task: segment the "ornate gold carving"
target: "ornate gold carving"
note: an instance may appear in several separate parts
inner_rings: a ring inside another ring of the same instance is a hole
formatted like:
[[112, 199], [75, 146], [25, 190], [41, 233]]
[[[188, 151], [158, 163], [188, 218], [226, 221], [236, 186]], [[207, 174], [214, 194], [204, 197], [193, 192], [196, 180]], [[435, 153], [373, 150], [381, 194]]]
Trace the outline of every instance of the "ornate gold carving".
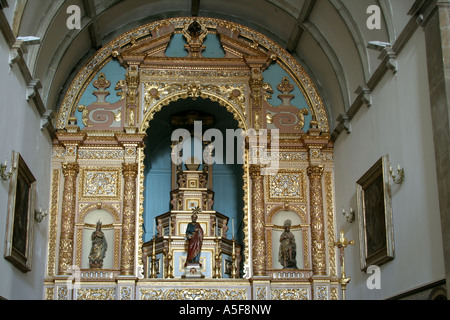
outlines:
[[256, 290], [256, 300], [267, 300], [267, 294], [268, 288], [266, 287], [257, 287]]
[[[98, 209], [103, 209], [107, 211], [113, 216], [115, 223], [120, 223], [120, 213], [118, 209], [113, 205], [115, 204], [109, 204], [101, 202], [93, 204], [87, 203], [80, 203], [80, 210], [77, 219], [78, 223], [84, 223], [84, 220], [87, 214], [93, 210]], [[95, 229], [95, 224], [94, 227]]]
[[331, 172], [325, 172], [325, 189], [326, 193], [327, 215], [327, 226], [328, 248], [329, 252], [328, 253], [329, 275], [332, 277], [338, 277], [337, 272], [336, 253], [336, 249], [334, 244], [335, 230], [335, 224], [333, 192], [333, 181]]
[[306, 288], [271, 288], [271, 299], [274, 300], [308, 300], [309, 298], [309, 290]]
[[69, 270], [73, 263], [73, 253], [74, 231], [76, 205], [76, 178], [79, 171], [79, 165], [76, 163], [64, 163], [62, 166], [65, 179], [64, 183], [61, 228], [59, 255], [59, 274], [70, 274]]
[[209, 98], [214, 95], [217, 99], [212, 101], [222, 100], [227, 101], [239, 114], [239, 118], [236, 113], [235, 116], [236, 120], [241, 121], [246, 117], [246, 101], [245, 96], [246, 88], [245, 84], [220, 84], [220, 85], [204, 83], [178, 83], [158, 82], [144, 83], [144, 114], [147, 116], [152, 114], [147, 113], [154, 108], [158, 102], [171, 98], [170, 101], [175, 101], [172, 99], [189, 98]]
[[[238, 39], [238, 37], [250, 39], [254, 45], [258, 43], [256, 51], [263, 47], [266, 52], [273, 52], [278, 60], [279, 64], [287, 70], [298, 86], [304, 92], [311, 110], [313, 110], [318, 120], [318, 124], [320, 129], [325, 132], [329, 132], [328, 122], [326, 112], [322, 101], [313, 82], [306, 73], [299, 63], [287, 52], [277, 44], [269, 39], [265, 36], [246, 27], [223, 20], [208, 18], [202, 18], [198, 17], [196, 20], [210, 30], [221, 28], [234, 34], [232, 37]], [[92, 77], [92, 73], [97, 70], [100, 70], [103, 65], [109, 61], [111, 56], [116, 52], [118, 47], [124, 47], [129, 43], [148, 34], [149, 30], [156, 30], [162, 26], [168, 24], [172, 25], [179, 30], [183, 29], [186, 25], [192, 21], [192, 18], [174, 18], [167, 20], [152, 22], [125, 33], [107, 44], [83, 67], [75, 78], [65, 96], [62, 103], [57, 124], [57, 129], [62, 129], [65, 127], [74, 105], [76, 105], [82, 93]], [[241, 45], [245, 45], [246, 42], [242, 40]]]
[[51, 197], [50, 216], [49, 237], [48, 252], [47, 275], [51, 276], [55, 275], [56, 267], [56, 254], [57, 232], [57, 224], [59, 208], [58, 204], [58, 200], [60, 192], [59, 188], [60, 174], [60, 169], [52, 169], [51, 192]]
[[187, 41], [187, 45], [184, 46], [188, 51], [190, 57], [197, 58], [201, 57], [201, 52], [207, 47], [203, 45], [203, 42], [208, 33], [208, 31], [205, 26], [197, 21], [195, 18], [191, 23], [186, 23], [185, 27], [183, 28], [182, 33], [185, 37]]
[[266, 189], [267, 199], [268, 202], [281, 202], [285, 201], [297, 203], [306, 203], [307, 199], [306, 188], [306, 169], [291, 169], [289, 170], [283, 169], [278, 171], [277, 175], [271, 175], [267, 177], [268, 181], [266, 185]]
[[123, 206], [122, 229], [121, 273], [121, 275], [132, 275], [134, 272], [134, 260], [135, 238], [135, 228], [136, 186], [136, 179], [138, 172], [138, 163], [125, 164], [124, 162], [123, 167], [124, 185]]
[[115, 300], [116, 288], [107, 288], [101, 287], [99, 288], [78, 288], [76, 291], [76, 300]]
[[216, 288], [208, 289], [193, 289], [140, 289], [140, 299], [143, 300], [244, 300], [248, 299], [247, 289], [214, 289]]
[[140, 81], [139, 69], [138, 66], [134, 65], [130, 66], [126, 75], [127, 91], [127, 106], [133, 105], [134, 106], [138, 105], [138, 88]]
[[266, 261], [265, 257], [266, 253], [265, 228], [264, 205], [264, 179], [261, 175], [261, 168], [256, 165], [250, 165], [249, 171], [252, 184], [252, 212], [253, 256], [253, 268], [254, 274], [258, 276], [265, 275], [266, 265]]
[[61, 301], [65, 300], [69, 300], [69, 289], [68, 291], [67, 287], [58, 287], [57, 292], [57, 300]]
[[54, 288], [52, 287], [46, 287], [45, 290], [45, 300], [54, 300]]
[[328, 298], [328, 291], [327, 287], [323, 286], [317, 286], [315, 292], [315, 300], [327, 300]]
[[326, 275], [326, 256], [325, 233], [325, 223], [323, 215], [323, 207], [322, 184], [321, 178], [324, 170], [323, 166], [310, 166], [307, 170], [310, 182], [310, 205], [311, 227], [312, 257], [312, 263], [314, 275]]
[[331, 287], [330, 290], [330, 294], [331, 300], [338, 300], [338, 289], [335, 287]]
[[80, 149], [78, 153], [78, 158], [80, 159], [101, 160], [123, 160], [124, 156], [124, 152], [122, 149], [118, 150], [104, 149], [106, 150], [98, 149]]
[[120, 169], [115, 168], [109, 169], [103, 168], [101, 169], [82, 169], [81, 175], [80, 196], [80, 201], [99, 200], [106, 200], [115, 201], [119, 200], [120, 194], [120, 184], [121, 180], [119, 177], [119, 173]]
[[120, 288], [120, 300], [131, 300], [133, 299], [132, 295], [133, 291], [133, 288], [128, 286], [123, 286], [121, 287]]

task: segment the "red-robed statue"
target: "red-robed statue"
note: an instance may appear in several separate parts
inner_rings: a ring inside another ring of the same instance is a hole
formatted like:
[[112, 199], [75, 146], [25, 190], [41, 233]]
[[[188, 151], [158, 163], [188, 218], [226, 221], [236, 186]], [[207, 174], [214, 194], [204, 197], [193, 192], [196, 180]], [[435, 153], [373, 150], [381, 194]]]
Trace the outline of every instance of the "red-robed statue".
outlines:
[[186, 264], [199, 264], [200, 256], [202, 245], [204, 232], [200, 224], [196, 222], [198, 217], [196, 213], [199, 209], [197, 207], [191, 217], [193, 221], [187, 225], [186, 232], [186, 237], [188, 241], [188, 252], [187, 257]]

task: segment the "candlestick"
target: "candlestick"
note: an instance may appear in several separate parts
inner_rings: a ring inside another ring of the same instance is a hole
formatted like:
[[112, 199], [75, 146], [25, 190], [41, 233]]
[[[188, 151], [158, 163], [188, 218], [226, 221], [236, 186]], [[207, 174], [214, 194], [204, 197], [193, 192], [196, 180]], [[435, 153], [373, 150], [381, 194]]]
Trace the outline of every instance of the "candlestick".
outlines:
[[235, 237], [234, 222], [234, 217], [232, 220], [232, 231], [233, 239]]
[[218, 235], [218, 219], [216, 216], [215, 223], [215, 232], [214, 232], [217, 237]]
[[233, 235], [232, 248], [232, 263], [231, 278], [235, 279], [236, 277], [237, 279], [237, 273], [236, 256], [236, 241]]

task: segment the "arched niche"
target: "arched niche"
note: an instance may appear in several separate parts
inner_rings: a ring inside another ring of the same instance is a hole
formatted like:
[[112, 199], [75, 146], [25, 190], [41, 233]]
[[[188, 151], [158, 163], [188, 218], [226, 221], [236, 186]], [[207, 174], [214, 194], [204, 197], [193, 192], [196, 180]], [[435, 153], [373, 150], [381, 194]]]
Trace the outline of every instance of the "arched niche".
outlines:
[[107, 248], [103, 262], [103, 266], [102, 269], [108, 270], [115, 269], [115, 243], [114, 216], [108, 211], [102, 208], [96, 208], [86, 214], [83, 222], [82, 231], [82, 240], [81, 265], [80, 267], [82, 270], [87, 269], [91, 269], [89, 263], [89, 256], [92, 246], [92, 241], [91, 237], [96, 228], [98, 220], [102, 223], [101, 230], [104, 234], [107, 244]]
[[[293, 270], [306, 270], [310, 269], [310, 258], [308, 253], [310, 245], [309, 242], [310, 227], [306, 213], [302, 210], [296, 207], [280, 205], [269, 211], [266, 229], [268, 246], [271, 250], [267, 264], [268, 269], [275, 271], [280, 270], [292, 271]], [[296, 264], [285, 268], [280, 261], [280, 251], [281, 245], [280, 238], [286, 230], [286, 226], [285, 225], [288, 220], [290, 223], [290, 232], [292, 233], [295, 244], [295, 260]]]

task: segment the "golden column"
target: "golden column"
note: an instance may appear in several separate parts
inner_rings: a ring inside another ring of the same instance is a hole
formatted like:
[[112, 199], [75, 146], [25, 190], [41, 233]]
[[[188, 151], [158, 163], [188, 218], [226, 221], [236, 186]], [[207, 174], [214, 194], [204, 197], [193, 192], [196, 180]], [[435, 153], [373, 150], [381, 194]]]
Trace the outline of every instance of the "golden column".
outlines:
[[129, 276], [134, 274], [135, 233], [136, 197], [136, 179], [138, 172], [138, 163], [123, 163], [124, 188], [123, 205], [122, 230], [121, 264], [121, 275]]
[[266, 276], [266, 266], [265, 261], [266, 254], [264, 210], [264, 184], [263, 177], [261, 174], [261, 167], [258, 165], [250, 165], [249, 170], [251, 179], [252, 193], [252, 228], [253, 252], [252, 250], [253, 258], [253, 270], [255, 276]]
[[307, 169], [310, 185], [310, 205], [311, 227], [312, 259], [313, 275], [326, 275], [326, 258], [325, 225], [323, 209], [322, 176], [325, 168], [321, 165], [312, 165]]
[[71, 270], [73, 263], [73, 254], [74, 232], [76, 205], [76, 181], [79, 171], [79, 167], [78, 163], [63, 163], [62, 169], [65, 179], [63, 193], [62, 214], [60, 243], [59, 254], [59, 264], [58, 273], [61, 275], [67, 275], [71, 274]]

